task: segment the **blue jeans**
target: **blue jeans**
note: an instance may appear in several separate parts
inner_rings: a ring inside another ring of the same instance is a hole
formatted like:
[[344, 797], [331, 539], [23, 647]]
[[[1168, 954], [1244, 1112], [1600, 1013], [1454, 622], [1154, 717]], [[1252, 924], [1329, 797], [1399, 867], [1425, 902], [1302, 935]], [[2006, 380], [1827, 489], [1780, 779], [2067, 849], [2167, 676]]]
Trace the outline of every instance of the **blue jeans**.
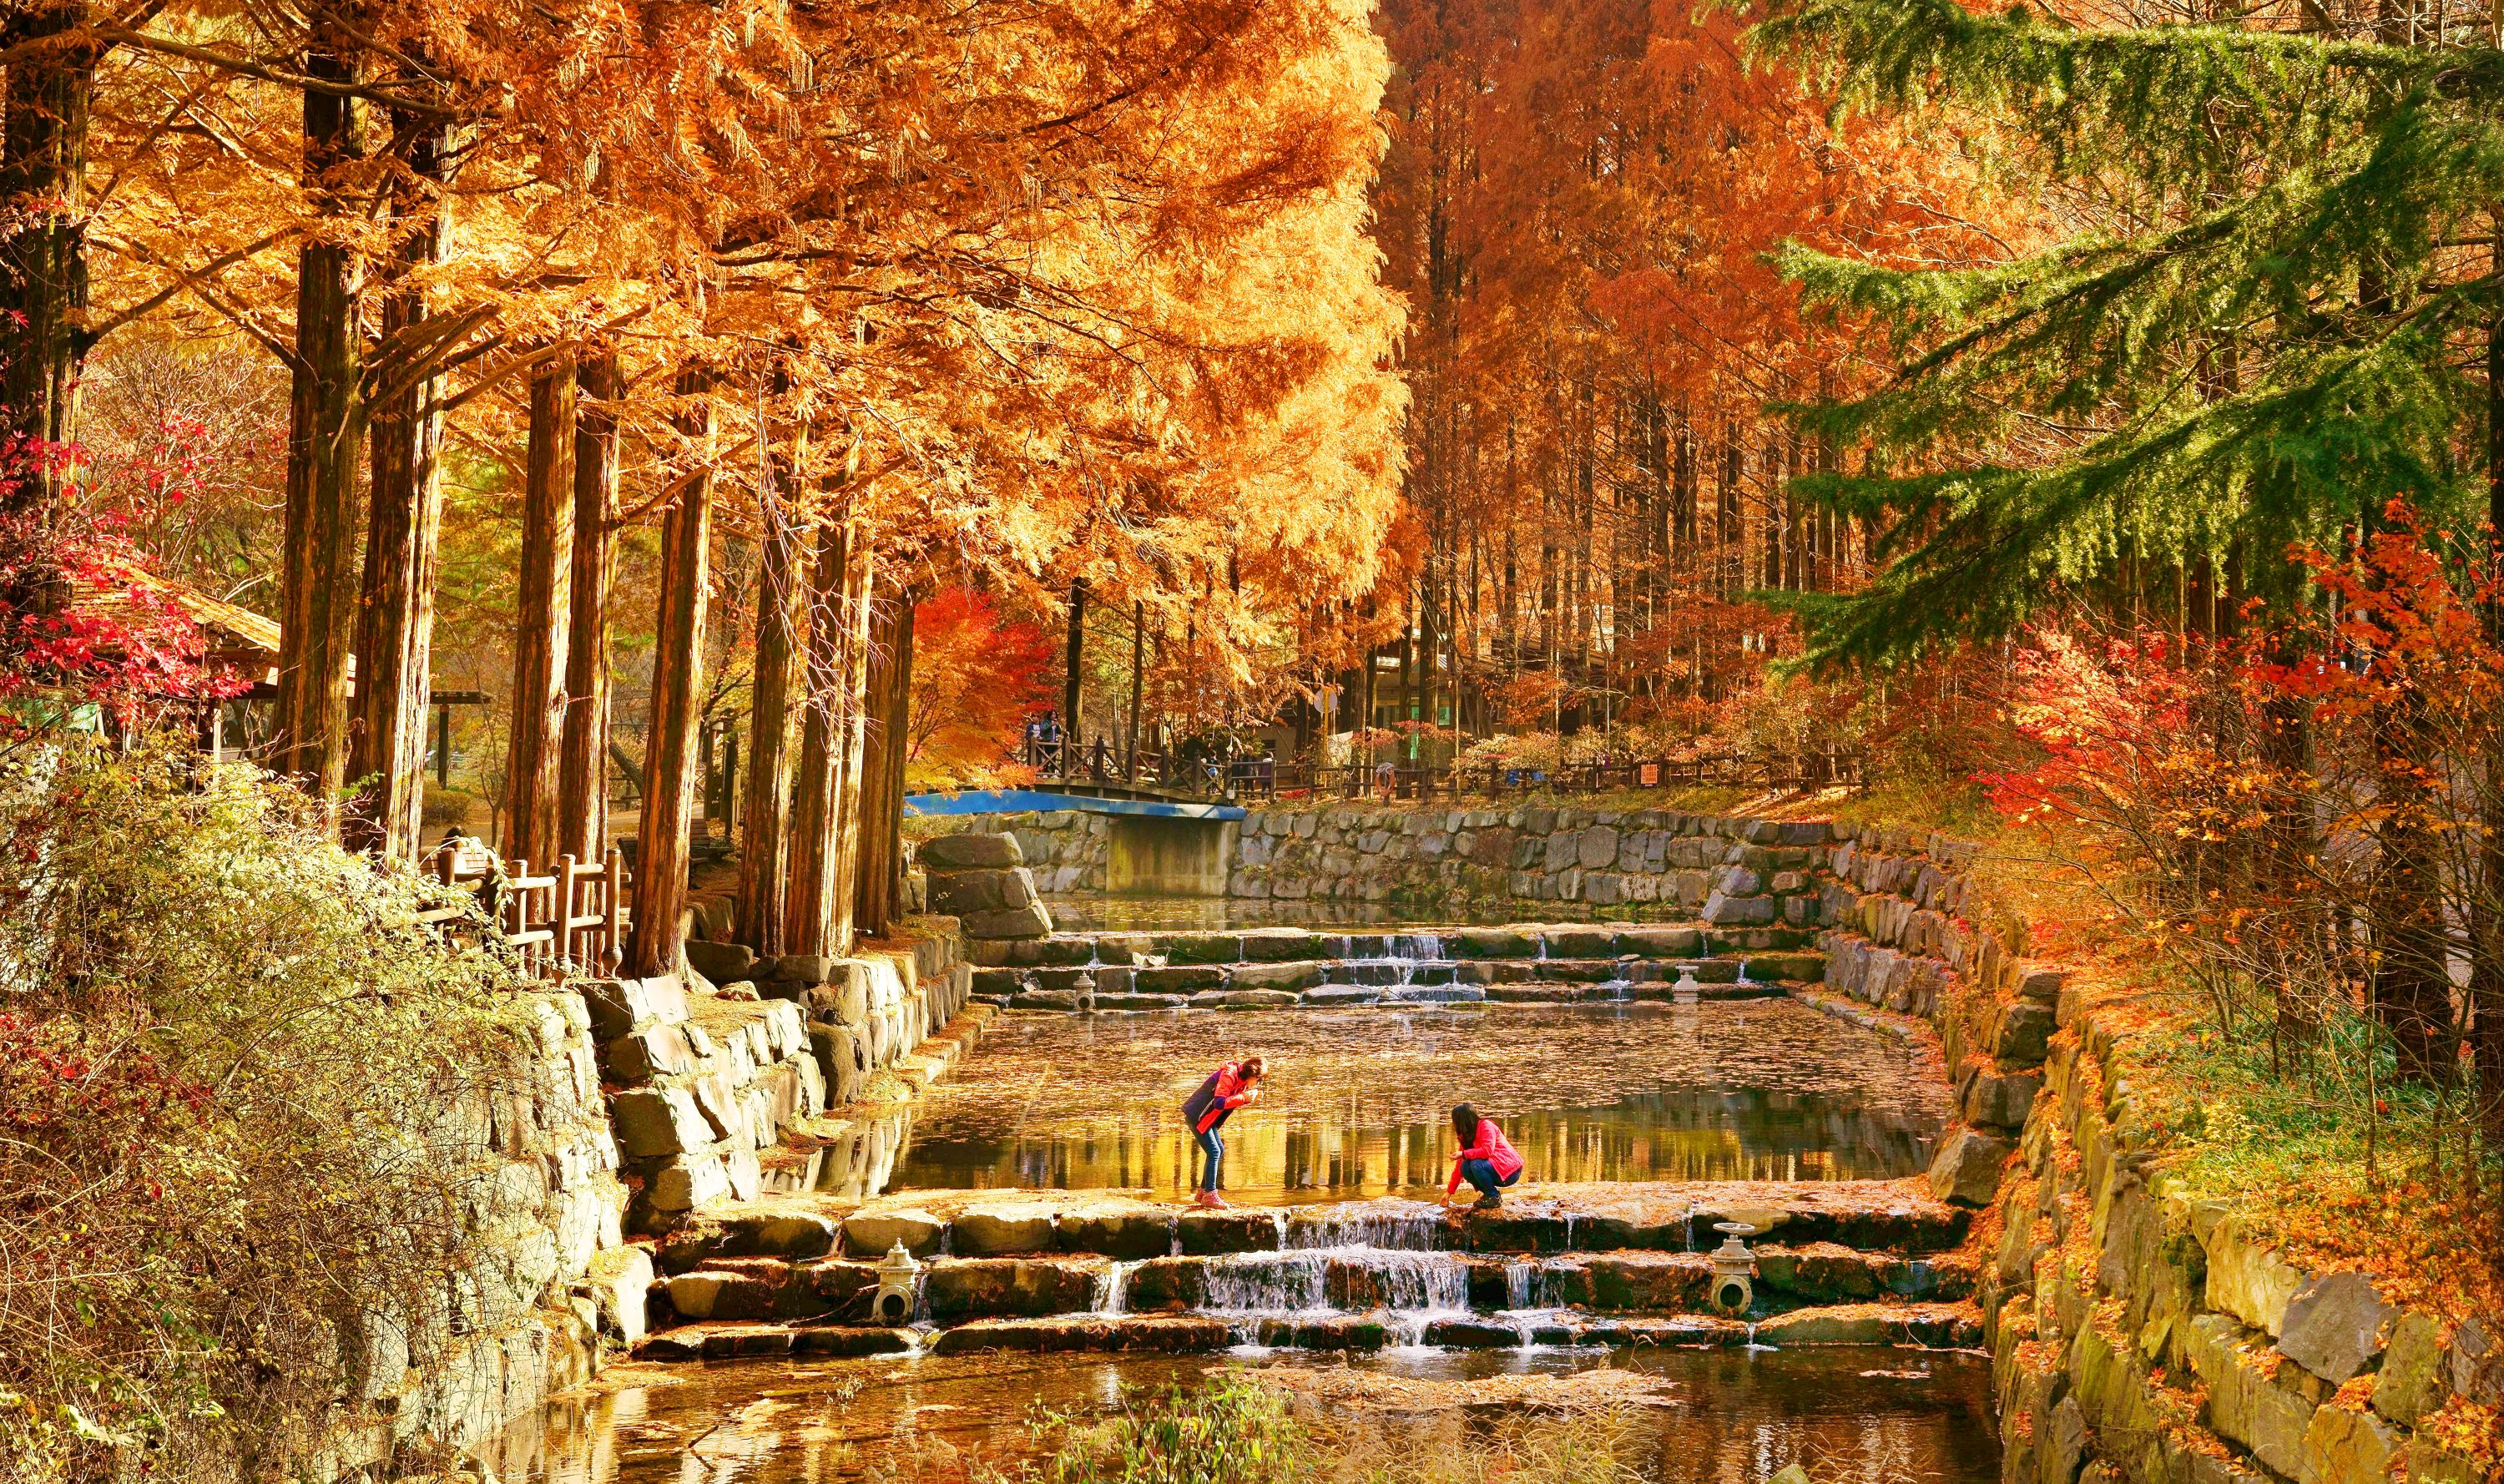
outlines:
[[1519, 1181], [1521, 1171], [1518, 1167], [1512, 1175], [1498, 1179], [1491, 1159], [1471, 1158], [1461, 1161], [1461, 1172], [1464, 1180], [1479, 1191], [1482, 1197], [1493, 1197], [1500, 1189], [1512, 1187]]
[[1221, 1167], [1224, 1151], [1222, 1139], [1215, 1128], [1195, 1131], [1195, 1140], [1203, 1154], [1203, 1171], [1197, 1189], [1214, 1192], [1220, 1189]]

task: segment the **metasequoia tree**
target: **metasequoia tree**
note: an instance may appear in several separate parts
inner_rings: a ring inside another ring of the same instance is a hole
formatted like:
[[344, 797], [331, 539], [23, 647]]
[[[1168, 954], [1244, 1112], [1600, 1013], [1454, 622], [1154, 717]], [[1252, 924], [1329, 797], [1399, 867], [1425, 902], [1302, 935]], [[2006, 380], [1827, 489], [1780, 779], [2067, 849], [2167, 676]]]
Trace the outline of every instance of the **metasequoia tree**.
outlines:
[[[1761, 621], [1730, 621], [1733, 601], [1752, 589], [1848, 586], [1863, 562], [1860, 529], [1803, 509], [1787, 482], [1831, 453], [1800, 442], [1769, 410], [1849, 373], [1866, 339], [1847, 326], [1811, 326], [1762, 258], [1789, 237], [1933, 261], [1991, 251], [1970, 189], [1952, 160], [1903, 131], [1862, 122], [1833, 134], [1823, 123], [1824, 97], [1791, 70], [1741, 65], [1737, 18], [1614, 0], [1388, 5], [1384, 22], [1404, 74], [1390, 100], [1394, 148], [1376, 194], [1387, 274], [1415, 306], [1406, 359], [1413, 394], [1405, 492], [1417, 522], [1415, 566], [1374, 606], [1401, 662], [1390, 713], [1413, 724], [1489, 727], [1525, 672], [1547, 675], [1556, 719], [1592, 721], [1676, 694], [1715, 694]], [[1352, 693], [1371, 684], [1368, 671], [1341, 682]]]
[[[651, 972], [676, 962], [705, 703], [745, 663], [750, 936], [833, 948], [893, 915], [914, 591], [967, 579], [1029, 596], [1081, 580], [1155, 627], [1189, 628], [1208, 664], [1244, 688], [1271, 673], [1307, 608], [1370, 587], [1399, 464], [1398, 313], [1364, 230], [1385, 58], [1360, 6], [1339, 0], [1049, 1], [1008, 17], [920, 2], [850, 11], [746, 1], [672, 12], [385, 0], [349, 11], [247, 8], [238, 25], [176, 4], [71, 25], [82, 45], [11, 52], [12, 88], [55, 86], [54, 57], [92, 72], [90, 150], [118, 182], [67, 237], [96, 284], [97, 326], [154, 319], [201, 344], [257, 346], [288, 368], [293, 393], [279, 607], [285, 632], [274, 761], [327, 795], [354, 780], [353, 839], [401, 858], [416, 852], [446, 452], [505, 468], [519, 526], [503, 847], [537, 864], [600, 849], [614, 543], [640, 524], [661, 525], [634, 962]], [[715, 528], [761, 541], [767, 592], [721, 595], [764, 616], [761, 652], [715, 655], [704, 623]]]

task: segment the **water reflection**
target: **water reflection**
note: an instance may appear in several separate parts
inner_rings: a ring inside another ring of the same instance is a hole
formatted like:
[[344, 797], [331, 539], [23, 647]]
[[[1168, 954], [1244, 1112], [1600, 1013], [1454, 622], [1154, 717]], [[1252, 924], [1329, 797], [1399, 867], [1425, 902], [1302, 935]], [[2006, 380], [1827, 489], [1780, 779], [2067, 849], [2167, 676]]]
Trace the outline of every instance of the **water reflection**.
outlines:
[[[1465, 903], [1446, 908], [1339, 900], [1269, 901], [1244, 898], [1095, 895], [1045, 899], [1056, 928], [1063, 932], [1213, 930], [1265, 926], [1317, 927], [1350, 925], [1443, 926], [1510, 924], [1524, 921], [1524, 903]], [[1692, 922], [1694, 911], [1672, 902], [1593, 907], [1570, 904], [1574, 920]]]
[[1500, 1121], [1538, 1181], [1893, 1178], [1923, 1167], [1944, 1114], [1946, 1089], [1898, 1045], [1785, 999], [1681, 1007], [1648, 1004], [1392, 1015], [1374, 1011], [1120, 1017], [1010, 1016], [917, 1110], [888, 1188], [1141, 1188], [1175, 1196], [1189, 1191], [1197, 1162], [1177, 1108], [1217, 1061], [1260, 1051], [1272, 1068], [1265, 1100], [1228, 1125], [1229, 1194], [1260, 1202], [1440, 1191], [1453, 1147], [1447, 1109], [1464, 1097]]
[[[1103, 1405], [1121, 1381], [1153, 1386], [1192, 1381], [1227, 1360], [989, 1357], [620, 1369], [598, 1394], [559, 1402], [542, 1418], [514, 1428], [487, 1459], [505, 1480], [531, 1484], [833, 1484], [874, 1473], [893, 1477], [902, 1453], [1011, 1467], [1033, 1454], [1021, 1417], [1036, 1400], [1061, 1408]], [[1660, 1484], [1753, 1484], [1796, 1460], [1825, 1476], [1880, 1484], [1982, 1484], [1999, 1476], [1988, 1361], [1963, 1354], [1900, 1350], [1688, 1351], [1530, 1351], [1503, 1352], [1388, 1352], [1357, 1363], [1428, 1379], [1461, 1379], [1522, 1369], [1565, 1373], [1605, 1363], [1655, 1373], [1670, 1381], [1669, 1403], [1641, 1413], [1642, 1475]], [[1373, 1422], [1422, 1447], [1470, 1423], [1448, 1413]], [[1310, 1363], [1291, 1356], [1269, 1363]]]

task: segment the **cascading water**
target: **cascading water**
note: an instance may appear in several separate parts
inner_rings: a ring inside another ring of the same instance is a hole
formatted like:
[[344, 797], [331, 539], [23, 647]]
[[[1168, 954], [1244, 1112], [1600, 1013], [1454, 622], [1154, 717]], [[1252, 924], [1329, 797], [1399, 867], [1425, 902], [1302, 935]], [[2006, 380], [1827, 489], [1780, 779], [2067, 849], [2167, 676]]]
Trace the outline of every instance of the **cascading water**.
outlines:
[[1201, 1311], [1234, 1321], [1239, 1342], [1258, 1336], [1268, 1321], [1300, 1324], [1368, 1314], [1378, 1316], [1393, 1342], [1418, 1344], [1427, 1326], [1438, 1320], [1468, 1315], [1468, 1274], [1459, 1258], [1450, 1252], [1383, 1249], [1352, 1245], [1234, 1255], [1211, 1261], [1205, 1272]]
[[1136, 1262], [1115, 1260], [1097, 1277], [1091, 1306], [1093, 1312], [1099, 1315], [1118, 1316], [1127, 1312], [1127, 1294], [1128, 1279]]
[[1450, 1230], [1440, 1208], [1422, 1202], [1396, 1202], [1298, 1211], [1291, 1222], [1283, 1212], [1276, 1217], [1281, 1248], [1297, 1250], [1376, 1249], [1408, 1252], [1430, 1251], [1440, 1247]]

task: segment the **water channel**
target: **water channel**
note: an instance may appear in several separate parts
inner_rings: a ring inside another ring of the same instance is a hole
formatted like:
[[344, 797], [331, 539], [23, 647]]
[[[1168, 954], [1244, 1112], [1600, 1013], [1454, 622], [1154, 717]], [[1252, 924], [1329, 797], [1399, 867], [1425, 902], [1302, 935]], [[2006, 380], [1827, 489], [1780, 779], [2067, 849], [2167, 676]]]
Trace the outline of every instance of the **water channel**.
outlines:
[[[595, 1393], [560, 1403], [546, 1418], [542, 1438], [513, 1438], [506, 1484], [826, 1484], [852, 1479], [964, 1479], [977, 1465], [1011, 1470], [1035, 1455], [1024, 1409], [1037, 1403], [1066, 1410], [1107, 1405], [1122, 1383], [1154, 1388], [1196, 1380], [1216, 1367], [1329, 1364], [1296, 1357], [1101, 1358], [999, 1355], [788, 1363], [745, 1363], [695, 1367], [619, 1366]], [[1756, 1484], [1788, 1463], [1801, 1461], [1823, 1477], [1863, 1484], [1979, 1484], [1999, 1478], [1988, 1360], [1965, 1353], [1870, 1349], [1768, 1352], [1697, 1350], [1461, 1352], [1399, 1349], [1358, 1363], [1370, 1372], [1456, 1381], [1534, 1370], [1564, 1375], [1605, 1366], [1643, 1371], [1665, 1383], [1633, 1419], [1638, 1467], [1656, 1484]], [[1369, 1417], [1409, 1446], [1432, 1446], [1451, 1429], [1484, 1428], [1484, 1416], [1451, 1412]]]
[[[1525, 1156], [1529, 1183], [1886, 1180], [1923, 1170], [1948, 1115], [1949, 1091], [1930, 1053], [1777, 996], [1758, 999], [1300, 1009], [1241, 1015], [1194, 1010], [1097, 1015], [1009, 1013], [920, 1101], [862, 1124], [862, 1137], [782, 1190], [844, 1198], [965, 1190], [1128, 1191], [1175, 1201], [1190, 1191], [1197, 1160], [1177, 1108], [1211, 1066], [1257, 1051], [1271, 1066], [1265, 1099], [1228, 1126], [1227, 1195], [1244, 1206], [1296, 1207], [1390, 1200], [1338, 1216], [1279, 1213], [1282, 1250], [1209, 1259], [1191, 1311], [1227, 1322], [1237, 1348], [1209, 1355], [928, 1352], [881, 1358], [625, 1363], [506, 1436], [498, 1466], [506, 1484], [977, 1484], [1034, 1461], [1042, 1444], [1027, 1419], [1038, 1405], [1088, 1415], [1130, 1386], [1189, 1385], [1221, 1367], [1282, 1368], [1334, 1385], [1419, 1384], [1468, 1396], [1510, 1379], [1639, 1372], [1653, 1389], [1630, 1414], [1638, 1473], [1658, 1484], [1756, 1484], [1794, 1460], [1823, 1479], [1899, 1484], [1982, 1484], [2000, 1472], [1986, 1357], [1916, 1346], [1688, 1348], [1602, 1337], [1529, 1260], [1507, 1262], [1508, 1296], [1475, 1294], [1431, 1213], [1380, 1231], [1384, 1209], [1429, 1212], [1450, 1165], [1449, 1107], [1466, 1098], [1499, 1122]], [[1297, 904], [1096, 901], [1082, 912], [1055, 904], [1064, 929], [1136, 931], [1272, 925], [1410, 927], [1397, 913]], [[1358, 1414], [1400, 1448], [1445, 1446], [1499, 1415], [1485, 1404], [1359, 1413], [1311, 1401], [1336, 1420]], [[1452, 983], [1438, 938], [1422, 933], [1382, 940], [1392, 985]], [[1377, 1321], [1388, 1348], [1328, 1355], [1293, 1348], [1303, 1328]], [[1125, 1296], [1132, 1262], [1113, 1262], [1089, 1306], [1096, 1317], [1149, 1313], [1159, 1295]], [[1438, 1348], [1422, 1343], [1438, 1321], [1514, 1329], [1492, 1349]]]
[[1263, 1102], [1227, 1128], [1229, 1198], [1263, 1204], [1441, 1192], [1453, 1147], [1447, 1111], [1464, 1098], [1500, 1122], [1539, 1181], [1890, 1179], [1923, 1168], [1945, 1113], [1948, 1090], [1911, 1052], [1786, 998], [1682, 1006], [1642, 1004], [1387, 1013], [1377, 1010], [1233, 1015], [1196, 1013], [1103, 1017], [1010, 1015], [991, 1031], [981, 1051], [917, 1106], [888, 1189], [1142, 1189], [1171, 1198], [1191, 1190], [1194, 1149], [1175, 1110], [1218, 1062], [1259, 1052], [1272, 1068]]

